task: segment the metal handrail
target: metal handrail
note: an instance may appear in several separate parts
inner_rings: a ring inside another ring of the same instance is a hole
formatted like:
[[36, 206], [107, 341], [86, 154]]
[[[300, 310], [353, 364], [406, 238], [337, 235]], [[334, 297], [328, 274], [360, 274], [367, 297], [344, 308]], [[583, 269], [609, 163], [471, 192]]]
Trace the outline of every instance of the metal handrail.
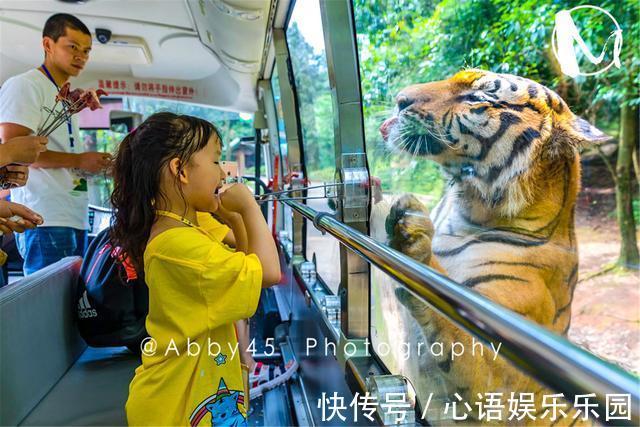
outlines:
[[114, 212], [114, 210], [110, 208], [105, 208], [100, 206], [89, 204], [88, 207], [91, 210], [93, 210], [97, 212], [113, 214]]
[[319, 229], [332, 235], [343, 244], [399, 282], [426, 303], [467, 331], [485, 341], [502, 342], [501, 354], [518, 367], [552, 389], [563, 393], [572, 402], [576, 395], [595, 393], [594, 401], [598, 402], [599, 422], [605, 423], [604, 411], [607, 394], [630, 394], [631, 421], [616, 420], [617, 424], [640, 425], [640, 383], [638, 379], [616, 366], [606, 362], [553, 333], [475, 292], [458, 284], [424, 265], [344, 224], [325, 212], [318, 212], [306, 205], [293, 201], [285, 201], [289, 206], [311, 221]]

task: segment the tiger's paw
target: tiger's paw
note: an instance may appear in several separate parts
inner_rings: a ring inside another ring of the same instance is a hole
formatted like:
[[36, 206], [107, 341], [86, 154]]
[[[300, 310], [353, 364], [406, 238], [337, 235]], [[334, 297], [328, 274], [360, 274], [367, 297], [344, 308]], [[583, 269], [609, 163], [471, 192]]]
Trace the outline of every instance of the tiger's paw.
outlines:
[[426, 264], [430, 262], [432, 253], [431, 248], [431, 243], [434, 232], [434, 227], [429, 217], [429, 213], [427, 209], [416, 197], [411, 194], [405, 194], [394, 203], [386, 220], [385, 226], [389, 241], [389, 245], [393, 248], [417, 260]]

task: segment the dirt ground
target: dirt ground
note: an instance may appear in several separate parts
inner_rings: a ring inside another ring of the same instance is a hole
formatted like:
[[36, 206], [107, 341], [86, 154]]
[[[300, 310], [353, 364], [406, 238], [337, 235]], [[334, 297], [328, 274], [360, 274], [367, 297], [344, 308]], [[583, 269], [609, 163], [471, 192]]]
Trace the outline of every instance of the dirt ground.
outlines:
[[576, 287], [573, 300], [571, 326], [569, 333], [570, 340], [602, 358], [618, 365], [628, 371], [640, 376], [640, 275], [637, 271], [624, 273], [614, 270], [591, 277], [616, 261], [620, 248], [620, 237], [617, 224], [611, 213], [615, 208], [615, 193], [611, 182], [607, 182], [607, 171], [601, 169], [585, 168], [588, 173], [583, 176], [583, 186], [576, 209], [576, 230], [579, 248], [580, 263], [579, 268], [579, 281]]

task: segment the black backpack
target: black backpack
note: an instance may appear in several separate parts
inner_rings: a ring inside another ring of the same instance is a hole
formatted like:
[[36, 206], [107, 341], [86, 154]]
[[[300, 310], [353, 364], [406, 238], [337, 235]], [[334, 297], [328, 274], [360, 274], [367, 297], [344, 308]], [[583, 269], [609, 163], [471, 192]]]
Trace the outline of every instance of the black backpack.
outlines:
[[145, 327], [145, 320], [148, 313], [148, 289], [143, 277], [139, 276], [128, 261], [121, 256], [120, 248], [112, 246], [109, 237], [109, 227], [98, 234], [90, 244], [85, 254], [80, 273], [76, 296], [76, 318], [80, 334], [87, 344], [94, 347], [126, 346], [135, 352], [140, 352], [139, 347], [142, 340], [148, 336]]

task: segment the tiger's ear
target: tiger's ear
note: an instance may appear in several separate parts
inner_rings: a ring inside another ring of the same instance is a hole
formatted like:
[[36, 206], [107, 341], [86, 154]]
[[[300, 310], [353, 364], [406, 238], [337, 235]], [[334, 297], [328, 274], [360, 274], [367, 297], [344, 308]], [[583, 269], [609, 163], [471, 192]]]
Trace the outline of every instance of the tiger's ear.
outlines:
[[579, 143], [576, 145], [599, 145], [612, 139], [612, 137], [604, 133], [594, 126], [585, 120], [577, 116], [574, 116], [569, 123], [566, 130], [572, 139]]

